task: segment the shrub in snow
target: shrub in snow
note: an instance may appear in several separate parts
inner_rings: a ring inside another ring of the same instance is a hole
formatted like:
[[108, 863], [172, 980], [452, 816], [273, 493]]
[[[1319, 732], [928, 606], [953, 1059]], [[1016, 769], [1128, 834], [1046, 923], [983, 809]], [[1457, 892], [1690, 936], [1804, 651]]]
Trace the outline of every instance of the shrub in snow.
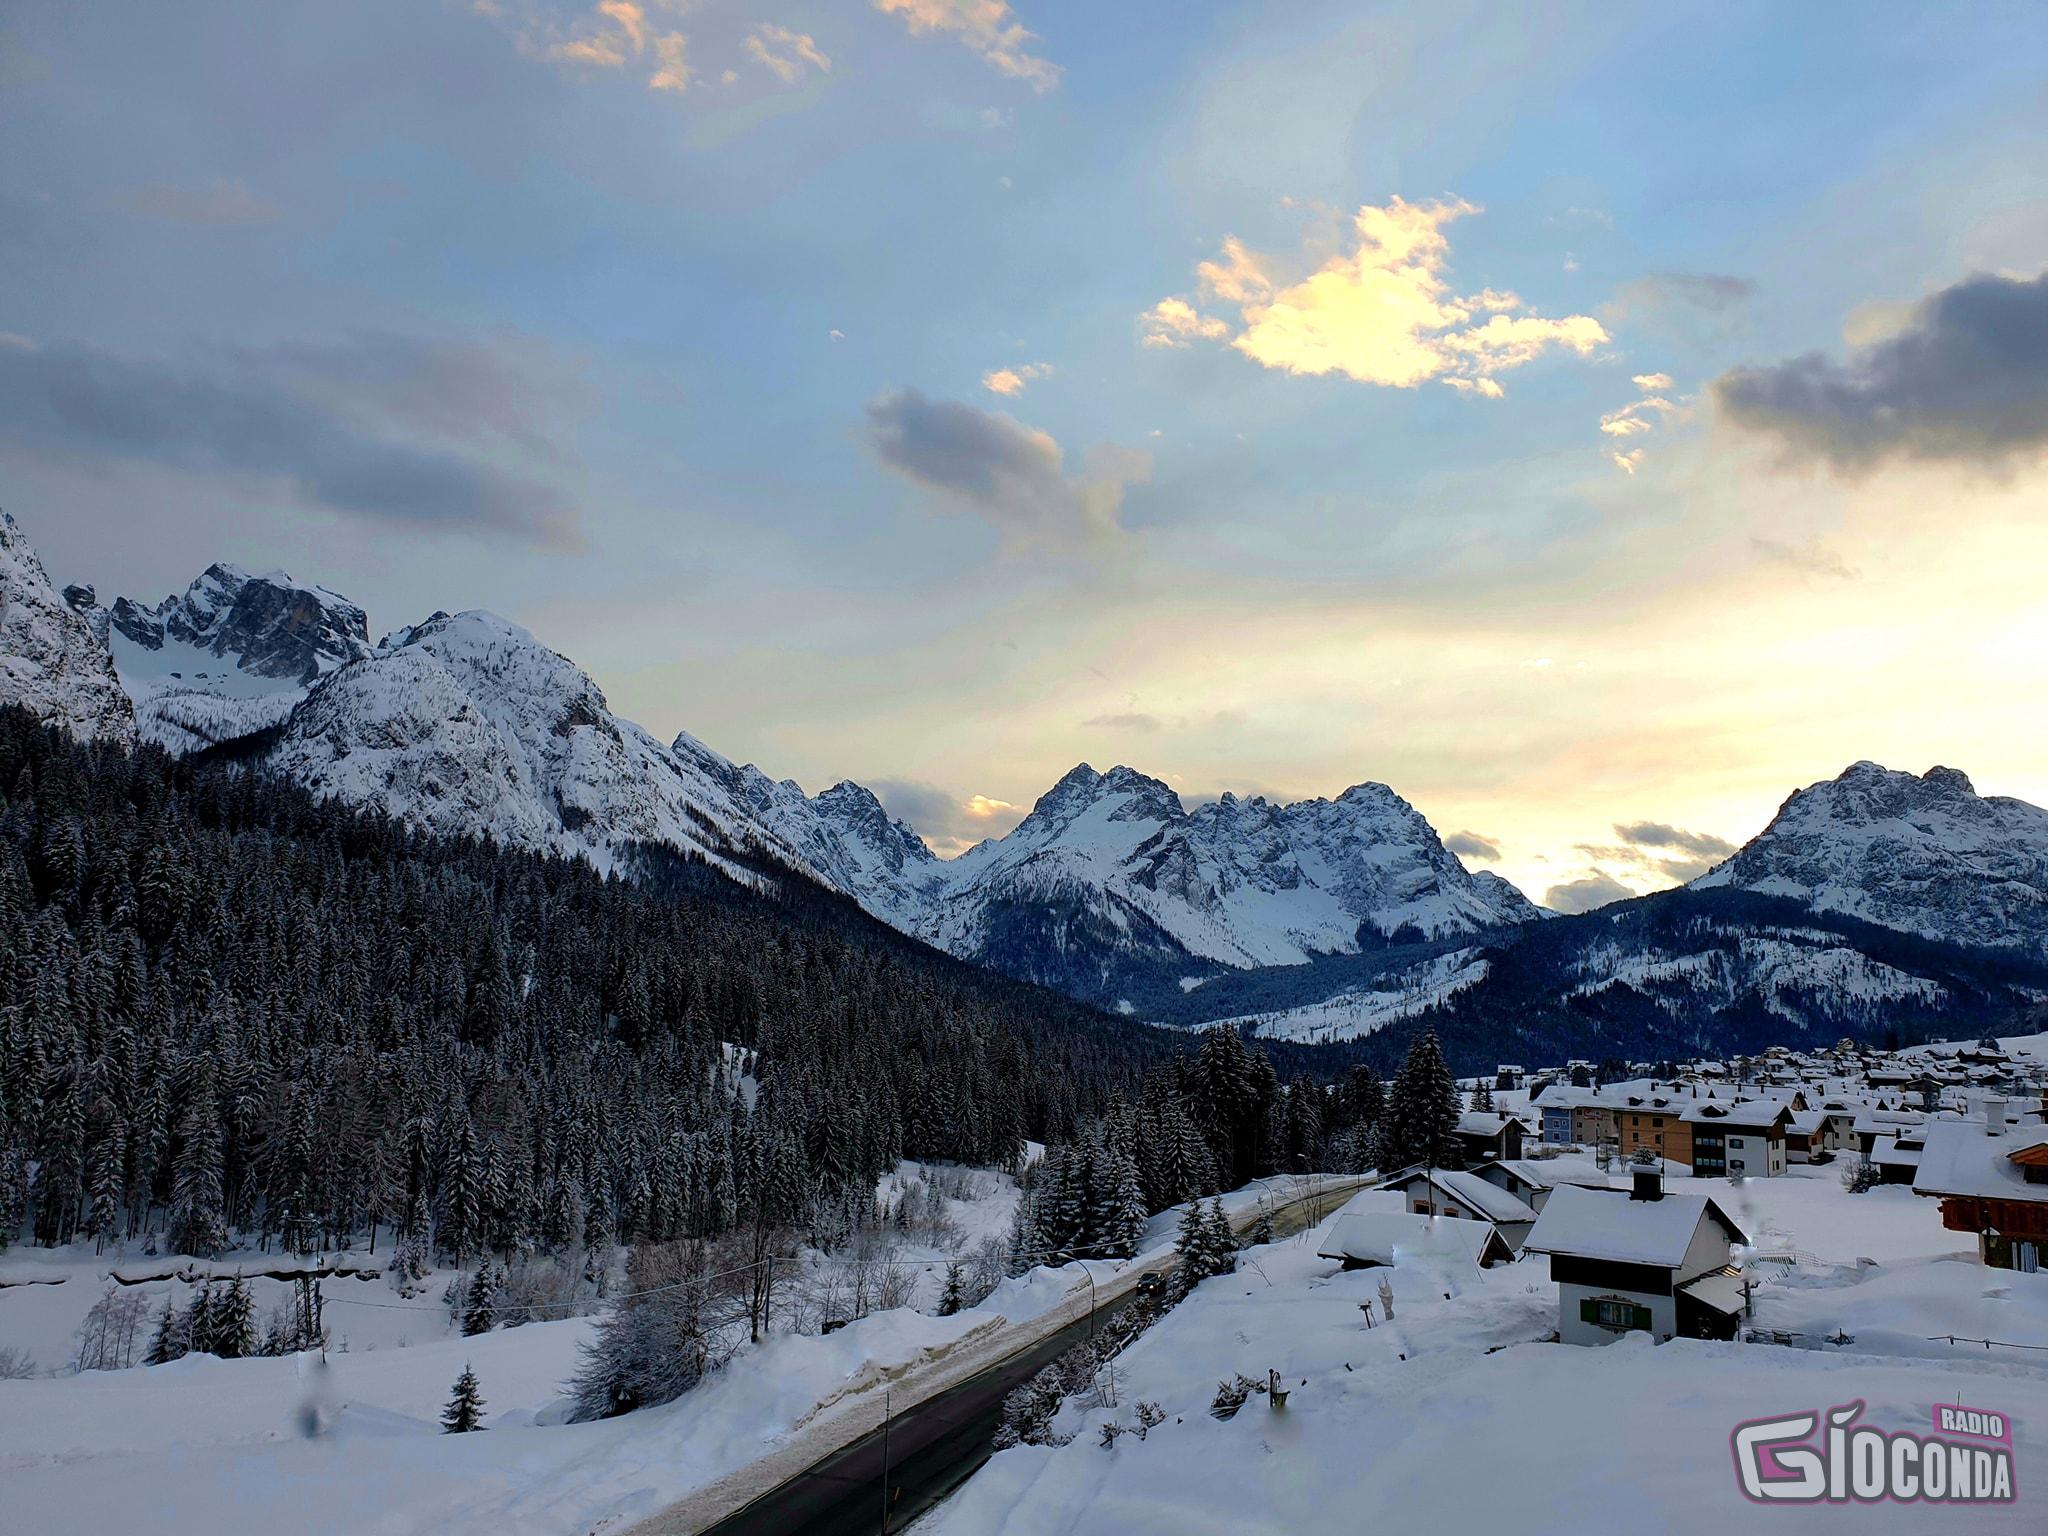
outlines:
[[456, 1381], [450, 1401], [444, 1410], [441, 1420], [445, 1433], [473, 1432], [481, 1429], [481, 1412], [486, 1402], [480, 1394], [478, 1381], [468, 1363]]
[[1164, 1422], [1167, 1416], [1160, 1404], [1155, 1401], [1143, 1400], [1138, 1403], [1135, 1410], [1137, 1422], [1136, 1432], [1141, 1441], [1145, 1439], [1151, 1429], [1157, 1427]]
[[1050, 1426], [1066, 1394], [1066, 1385], [1055, 1365], [1048, 1365], [1028, 1381], [1013, 1389], [1004, 1399], [1002, 1417], [993, 1442], [995, 1449], [1002, 1450], [1018, 1444], [1057, 1445], [1067, 1442], [1052, 1433]]
[[0, 1380], [20, 1380], [32, 1378], [37, 1374], [34, 1360], [26, 1351], [10, 1347], [0, 1347]]
[[1842, 1185], [1847, 1192], [1854, 1194], [1864, 1193], [1881, 1183], [1879, 1172], [1875, 1164], [1859, 1161], [1845, 1168], [1841, 1176]]
[[1219, 1381], [1217, 1393], [1213, 1399], [1209, 1410], [1212, 1416], [1220, 1420], [1232, 1419], [1253, 1393], [1265, 1391], [1264, 1385], [1239, 1374], [1231, 1381]]
[[78, 1332], [75, 1364], [78, 1371], [124, 1370], [137, 1362], [147, 1303], [141, 1294], [110, 1285], [88, 1313]]
[[706, 1246], [701, 1241], [636, 1245], [628, 1262], [626, 1294], [600, 1324], [592, 1341], [583, 1347], [584, 1362], [569, 1387], [577, 1421], [610, 1417], [675, 1399], [729, 1360], [735, 1348], [734, 1325], [746, 1322], [745, 1310], [720, 1311]]

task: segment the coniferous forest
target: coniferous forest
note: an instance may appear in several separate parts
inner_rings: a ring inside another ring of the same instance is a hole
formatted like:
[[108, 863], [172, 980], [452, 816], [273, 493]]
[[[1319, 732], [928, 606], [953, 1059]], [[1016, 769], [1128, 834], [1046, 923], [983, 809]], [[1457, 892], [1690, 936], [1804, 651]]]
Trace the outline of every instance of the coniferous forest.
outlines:
[[1171, 1043], [1040, 991], [985, 975], [906, 940], [829, 894], [786, 880], [767, 896], [666, 851], [647, 851], [631, 879], [479, 842], [434, 840], [239, 767], [78, 745], [14, 710], [0, 714], [0, 1241], [153, 1241], [200, 1256], [240, 1242], [299, 1250], [399, 1242], [459, 1264], [495, 1252], [709, 1237], [754, 1219], [801, 1225], [807, 1213], [871, 1198], [876, 1176], [903, 1156], [1006, 1166], [1027, 1138], [1062, 1142], [1138, 1087]]

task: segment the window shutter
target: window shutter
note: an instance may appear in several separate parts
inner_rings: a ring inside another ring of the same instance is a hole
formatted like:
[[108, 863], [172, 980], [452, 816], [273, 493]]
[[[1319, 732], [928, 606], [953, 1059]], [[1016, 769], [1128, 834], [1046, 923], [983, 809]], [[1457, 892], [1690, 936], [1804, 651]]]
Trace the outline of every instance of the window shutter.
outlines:
[[1647, 1308], [1637, 1306], [1632, 1308], [1632, 1327], [1647, 1331], [1652, 1328], [1652, 1312]]
[[1599, 1324], [1598, 1302], [1591, 1299], [1584, 1299], [1581, 1304], [1581, 1321], [1590, 1324]]

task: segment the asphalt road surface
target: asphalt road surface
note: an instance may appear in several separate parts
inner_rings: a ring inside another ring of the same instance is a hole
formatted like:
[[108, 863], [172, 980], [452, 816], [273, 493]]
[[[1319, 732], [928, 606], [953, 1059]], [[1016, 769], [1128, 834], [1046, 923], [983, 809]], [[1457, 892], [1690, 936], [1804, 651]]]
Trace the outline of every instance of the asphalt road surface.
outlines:
[[[953, 1388], [890, 1417], [888, 1424], [820, 1461], [803, 1473], [699, 1533], [707, 1536], [893, 1536], [946, 1497], [986, 1462], [1006, 1394], [1091, 1333], [1091, 1321], [1085, 1318]], [[1351, 1191], [1347, 1189], [1283, 1208], [1275, 1218], [1276, 1236], [1290, 1236], [1339, 1206]], [[1128, 1295], [1105, 1303], [1092, 1322], [1095, 1327], [1126, 1305], [1145, 1304]], [[1171, 1273], [1171, 1264], [1158, 1267], [1163, 1278]]]

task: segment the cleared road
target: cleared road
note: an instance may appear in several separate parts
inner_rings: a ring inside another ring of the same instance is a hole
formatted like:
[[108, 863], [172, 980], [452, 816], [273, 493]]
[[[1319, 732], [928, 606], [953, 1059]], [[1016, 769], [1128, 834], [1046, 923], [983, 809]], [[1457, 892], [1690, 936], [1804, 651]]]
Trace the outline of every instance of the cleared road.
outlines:
[[[1005, 1331], [1004, 1340], [1014, 1346], [994, 1358], [964, 1363], [957, 1380], [918, 1379], [884, 1391], [873, 1391], [839, 1445], [821, 1454], [797, 1445], [645, 1521], [628, 1536], [855, 1536], [898, 1531], [951, 1492], [987, 1459], [1006, 1393], [1085, 1338], [1104, 1317], [1131, 1303], [1141, 1273], [1171, 1271], [1171, 1262], [1147, 1264], [1140, 1259], [1109, 1273], [1107, 1263], [1095, 1262], [1094, 1308], [1086, 1287], [1043, 1318]], [[1245, 1209], [1232, 1219], [1241, 1232], [1270, 1214], [1278, 1236], [1292, 1235], [1317, 1221], [1367, 1180], [1336, 1181], [1295, 1194], [1278, 1187], [1270, 1205]]]

